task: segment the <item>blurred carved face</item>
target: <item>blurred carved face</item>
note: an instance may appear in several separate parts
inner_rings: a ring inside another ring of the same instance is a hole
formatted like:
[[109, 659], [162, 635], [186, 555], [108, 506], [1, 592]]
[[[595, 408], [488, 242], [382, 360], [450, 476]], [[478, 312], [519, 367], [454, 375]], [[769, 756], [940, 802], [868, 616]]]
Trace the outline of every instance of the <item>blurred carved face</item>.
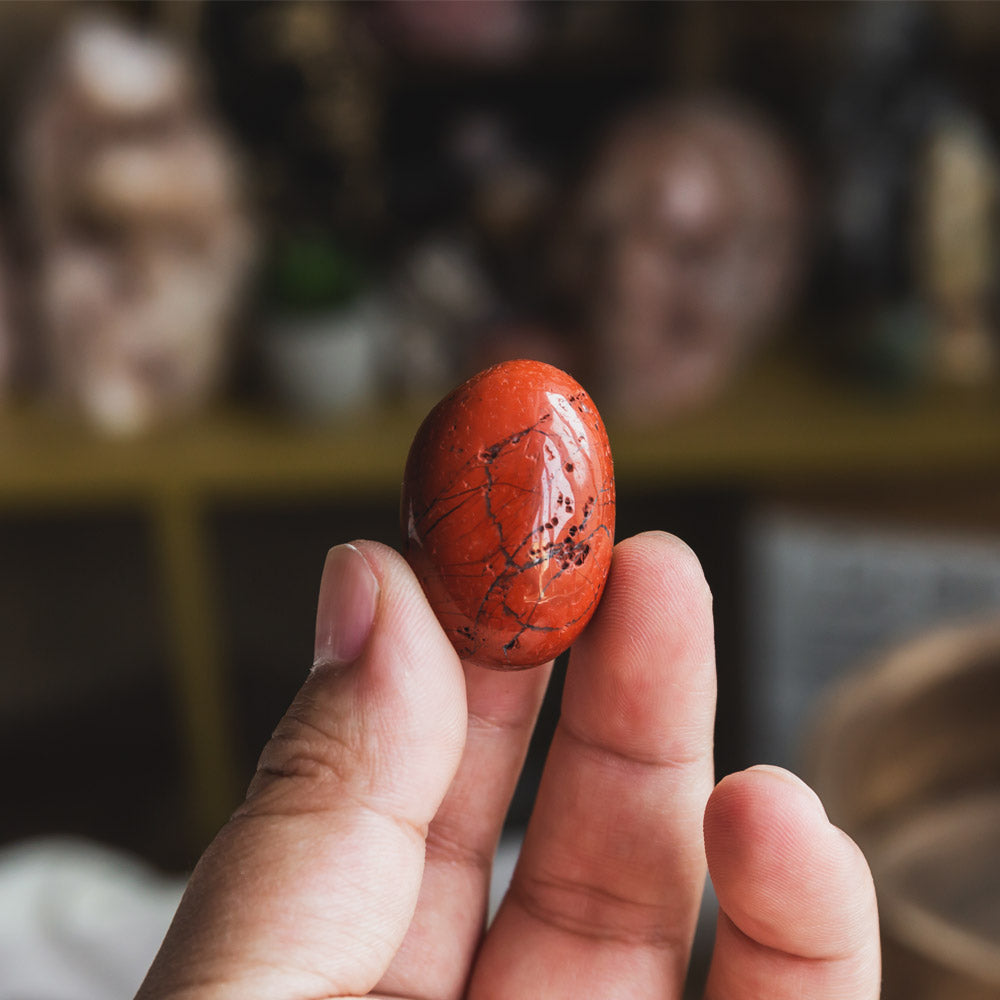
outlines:
[[610, 139], [592, 169], [580, 200], [575, 243], [577, 292], [583, 302], [595, 357], [595, 375], [609, 408], [632, 418], [652, 418], [694, 405], [711, 397], [754, 343], [765, 334], [789, 294], [795, 267], [799, 206], [791, 167], [773, 139], [757, 125], [731, 112], [705, 107], [666, 107], [628, 120]]
[[123, 433], [139, 430], [202, 405], [216, 386], [224, 365], [228, 327], [252, 253], [252, 233], [241, 204], [239, 171], [233, 154], [195, 94], [192, 69], [167, 45], [101, 22], [72, 29], [32, 105], [24, 152], [26, 198], [39, 249], [39, 281], [49, 369], [55, 390], [101, 427]]

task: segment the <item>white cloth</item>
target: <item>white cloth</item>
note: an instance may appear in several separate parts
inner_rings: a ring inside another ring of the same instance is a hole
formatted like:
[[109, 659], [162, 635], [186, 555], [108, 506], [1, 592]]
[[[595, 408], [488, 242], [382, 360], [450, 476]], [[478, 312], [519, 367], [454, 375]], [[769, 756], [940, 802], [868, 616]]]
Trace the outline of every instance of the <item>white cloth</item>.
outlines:
[[0, 851], [0, 1000], [130, 1000], [136, 992], [172, 918], [184, 887], [184, 879], [164, 877], [128, 854], [77, 839], [47, 838], [20, 843]]

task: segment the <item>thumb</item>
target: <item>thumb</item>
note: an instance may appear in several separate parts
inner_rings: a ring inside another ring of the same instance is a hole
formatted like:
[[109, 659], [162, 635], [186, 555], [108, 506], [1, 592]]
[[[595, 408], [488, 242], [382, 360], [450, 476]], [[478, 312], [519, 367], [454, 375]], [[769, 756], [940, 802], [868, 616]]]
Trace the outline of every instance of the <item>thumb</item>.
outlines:
[[336, 547], [326, 557], [317, 618], [316, 666], [265, 748], [246, 799], [198, 862], [169, 932], [136, 1000], [188, 996], [249, 998], [365, 994], [377, 983], [403, 938], [416, 904], [422, 873], [426, 831], [456, 771], [464, 743], [466, 720], [464, 681], [459, 660], [427, 604], [420, 587], [402, 558], [385, 546], [364, 542]]

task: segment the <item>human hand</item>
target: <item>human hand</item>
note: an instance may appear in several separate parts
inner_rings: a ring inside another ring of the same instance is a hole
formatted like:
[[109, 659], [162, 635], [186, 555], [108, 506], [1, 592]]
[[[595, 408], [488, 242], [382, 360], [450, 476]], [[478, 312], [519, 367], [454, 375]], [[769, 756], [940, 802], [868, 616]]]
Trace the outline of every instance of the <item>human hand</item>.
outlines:
[[500, 673], [460, 662], [401, 556], [369, 541], [330, 550], [324, 572], [317, 624], [317, 664], [264, 751], [246, 799], [200, 860], [138, 1000], [380, 997], [487, 1000], [680, 998], [707, 866], [722, 908], [706, 995], [713, 1000], [869, 1000], [879, 995], [880, 968], [875, 897], [867, 865], [855, 844], [829, 823], [816, 796], [788, 772], [761, 767], [728, 776], [712, 790], [715, 681], [711, 597], [694, 554], [673, 537], [654, 532], [619, 543], [602, 605], [572, 651], [559, 722], [511, 888], [488, 931], [485, 922], [492, 857], [552, 666]]

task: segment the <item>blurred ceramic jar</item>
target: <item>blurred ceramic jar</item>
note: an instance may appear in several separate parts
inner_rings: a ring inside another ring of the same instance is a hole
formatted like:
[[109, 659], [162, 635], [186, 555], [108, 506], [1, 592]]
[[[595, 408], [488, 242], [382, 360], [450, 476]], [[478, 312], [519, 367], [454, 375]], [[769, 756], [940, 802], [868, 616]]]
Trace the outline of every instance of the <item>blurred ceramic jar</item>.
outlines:
[[202, 407], [216, 389], [225, 370], [233, 319], [253, 257], [252, 228], [242, 200], [237, 160], [200, 97], [194, 67], [166, 42], [105, 22], [80, 24], [69, 32], [28, 107], [22, 163], [29, 226], [38, 246], [40, 304], [50, 373], [56, 391], [104, 429], [120, 433], [136, 432]]
[[722, 103], [692, 101], [658, 104], [633, 113], [610, 133], [586, 176], [557, 263], [560, 282], [582, 312], [597, 392], [607, 410], [633, 420], [651, 420], [698, 405], [712, 398], [756, 345], [770, 333], [793, 296], [802, 251], [804, 194], [793, 158], [771, 127], [746, 109]]

